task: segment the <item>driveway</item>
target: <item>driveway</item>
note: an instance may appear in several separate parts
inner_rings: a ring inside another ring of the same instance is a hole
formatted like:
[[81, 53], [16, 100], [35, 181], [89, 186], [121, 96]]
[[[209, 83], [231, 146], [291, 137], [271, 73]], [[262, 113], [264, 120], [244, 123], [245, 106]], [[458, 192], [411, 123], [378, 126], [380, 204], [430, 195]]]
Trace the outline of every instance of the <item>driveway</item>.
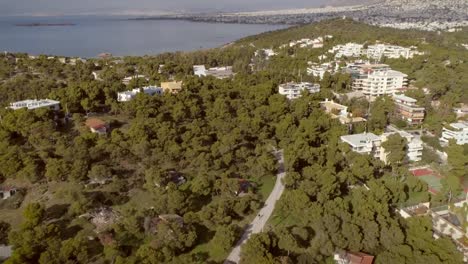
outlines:
[[272, 214], [275, 207], [276, 203], [280, 198], [285, 188], [283, 184], [282, 185], [282, 180], [285, 176], [284, 167], [284, 158], [283, 151], [278, 151], [274, 153], [277, 158], [279, 163], [279, 169], [275, 185], [272, 191], [269, 196], [265, 202], [264, 206], [259, 212], [255, 218], [246, 228], [241, 238], [237, 243], [224, 263], [225, 264], [239, 263], [240, 259], [241, 247], [249, 239], [252, 234], [256, 234], [262, 232], [268, 220]]

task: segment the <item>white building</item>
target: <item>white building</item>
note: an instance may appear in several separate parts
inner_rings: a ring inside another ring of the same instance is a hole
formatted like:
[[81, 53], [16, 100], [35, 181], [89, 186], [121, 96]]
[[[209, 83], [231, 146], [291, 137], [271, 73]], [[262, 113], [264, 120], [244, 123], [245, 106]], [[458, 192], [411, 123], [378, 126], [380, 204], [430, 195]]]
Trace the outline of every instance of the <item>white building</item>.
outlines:
[[262, 49], [255, 51], [255, 56], [257, 57], [263, 54], [264, 55], [266, 59], [268, 59], [273, 56], [277, 55], [277, 53], [272, 49]]
[[217, 67], [213, 67], [208, 69], [203, 65], [194, 65], [193, 67], [194, 75], [195, 75], [199, 77], [206, 76], [212, 76], [219, 79], [223, 79], [232, 77], [233, 73], [232, 66]]
[[199, 77], [206, 76], [206, 67], [203, 65], [194, 65], [193, 67], [194, 75], [198, 76]]
[[394, 45], [382, 44], [376, 44], [374, 45], [370, 45], [365, 52], [368, 58], [377, 60], [381, 60], [384, 57], [396, 59], [401, 58], [409, 59], [414, 57], [414, 55], [420, 55], [425, 53], [419, 52], [413, 47], [403, 47]]
[[295, 99], [300, 97], [302, 91], [306, 90], [310, 93], [316, 93], [320, 91], [320, 85], [307, 82], [296, 83], [294, 82], [291, 82], [279, 85], [279, 93], [286, 96], [289, 99]]
[[358, 134], [341, 136], [341, 140], [346, 143], [351, 147], [352, 151], [356, 152], [360, 154], [369, 154], [375, 158], [380, 159], [381, 153], [381, 148], [382, 138], [372, 133], [362, 133]]
[[[390, 136], [394, 134], [398, 134], [402, 137], [406, 139], [407, 143], [406, 149], [407, 153], [407, 156], [408, 160], [413, 161], [419, 161], [422, 159], [423, 143], [420, 139], [405, 131], [399, 130], [395, 132], [384, 133], [382, 136], [382, 142], [385, 142], [388, 138]], [[385, 163], [387, 162], [386, 157], [385, 150], [383, 149], [382, 148], [380, 160], [384, 161]]]
[[450, 139], [454, 139], [458, 145], [468, 144], [468, 122], [461, 122], [457, 123], [452, 123], [448, 125], [443, 127], [442, 135], [440, 139], [440, 141], [444, 143], [448, 143]]
[[163, 93], [163, 89], [161, 87], [151, 86], [147, 86], [149, 87], [137, 88], [130, 91], [120, 92], [118, 94], [117, 101], [122, 102], [127, 102], [132, 100], [136, 95], [142, 91], [146, 94], [151, 95], [157, 94], [160, 95]]
[[338, 45], [334, 47], [327, 52], [332, 53], [336, 53], [334, 58], [349, 57], [358, 57], [362, 56], [363, 52], [363, 49], [364, 45], [360, 44], [352, 43], [348, 43], [344, 45]]
[[399, 71], [391, 70], [389, 66], [384, 64], [372, 64], [368, 65], [364, 64], [355, 64], [348, 66], [348, 71], [351, 75], [352, 79], [352, 89], [356, 91], [362, 91], [368, 98], [373, 99], [376, 97], [384, 95], [393, 95], [400, 90], [406, 88], [408, 84], [407, 75]]
[[343, 124], [348, 124], [353, 123], [364, 122], [367, 120], [361, 117], [353, 117], [352, 114], [348, 112], [348, 107], [337, 103], [332, 100], [325, 99], [327, 100], [320, 102], [320, 105], [323, 110], [330, 115], [333, 119], [337, 119]]
[[319, 64], [318, 63], [308, 62], [309, 67], [307, 69], [307, 73], [315, 77], [320, 77], [318, 78], [323, 79], [325, 73], [328, 72], [333, 75], [335, 73], [339, 70], [339, 63], [337, 62], [331, 62]]
[[137, 79], [144, 79], [148, 81], [149, 79], [144, 75], [134, 75], [136, 76], [131, 76], [125, 77], [122, 81], [123, 84], [128, 85], [132, 80]]
[[399, 131], [395, 132], [386, 133], [380, 136], [378, 136], [372, 133], [365, 133], [350, 135], [342, 136], [341, 140], [346, 143], [351, 147], [353, 151], [362, 154], [368, 154], [386, 163], [387, 161], [387, 154], [385, 150], [382, 146], [382, 143], [388, 140], [388, 137], [393, 134], [397, 133], [401, 136], [407, 140], [407, 156], [410, 161], [417, 161], [421, 160], [423, 147], [423, 144], [421, 140], [416, 138], [412, 135], [404, 131]]
[[60, 102], [58, 101], [53, 100], [49, 99], [43, 99], [37, 100], [33, 99], [35, 100], [27, 100], [11, 103], [9, 108], [16, 110], [23, 108], [27, 108], [28, 110], [32, 110], [40, 108], [48, 108], [52, 110], [56, 111], [60, 110]]
[[328, 35], [324, 37], [318, 37], [314, 39], [304, 38], [299, 40], [293, 41], [289, 43], [289, 47], [293, 47], [298, 46], [301, 48], [308, 48], [306, 47], [315, 48], [322, 48], [324, 45], [324, 39], [330, 38], [334, 37], [332, 36]]

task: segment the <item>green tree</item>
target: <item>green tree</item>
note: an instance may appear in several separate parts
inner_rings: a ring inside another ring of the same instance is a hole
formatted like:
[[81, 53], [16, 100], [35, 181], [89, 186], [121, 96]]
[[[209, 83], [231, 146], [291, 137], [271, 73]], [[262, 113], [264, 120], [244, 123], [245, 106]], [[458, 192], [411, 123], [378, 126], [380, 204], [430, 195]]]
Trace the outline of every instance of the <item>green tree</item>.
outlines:
[[396, 133], [397, 134], [392, 134], [387, 137], [387, 140], [382, 143], [382, 146], [384, 149], [386, 156], [387, 163], [391, 164], [392, 166], [396, 166], [402, 164], [406, 157], [407, 144], [407, 140]]

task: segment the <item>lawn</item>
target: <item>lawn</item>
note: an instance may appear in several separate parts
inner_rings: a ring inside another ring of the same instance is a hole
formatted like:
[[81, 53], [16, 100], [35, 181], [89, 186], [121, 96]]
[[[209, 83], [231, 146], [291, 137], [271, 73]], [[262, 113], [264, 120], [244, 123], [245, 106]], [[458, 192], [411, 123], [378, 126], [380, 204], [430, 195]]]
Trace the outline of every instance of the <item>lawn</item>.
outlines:
[[262, 197], [262, 201], [266, 201], [266, 200], [272, 191], [274, 187], [276, 181], [276, 177], [263, 177], [258, 181], [259, 188], [258, 192]]

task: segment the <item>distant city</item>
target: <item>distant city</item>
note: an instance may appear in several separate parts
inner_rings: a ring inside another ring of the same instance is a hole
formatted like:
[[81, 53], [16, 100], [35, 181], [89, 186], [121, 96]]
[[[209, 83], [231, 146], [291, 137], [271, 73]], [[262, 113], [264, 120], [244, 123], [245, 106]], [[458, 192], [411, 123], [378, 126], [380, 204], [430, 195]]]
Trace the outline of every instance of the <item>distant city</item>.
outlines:
[[234, 23], [263, 24], [306, 24], [332, 18], [347, 17], [373, 25], [403, 29], [409, 29], [411, 28], [432, 31], [442, 30], [455, 31], [461, 27], [468, 26], [468, 1], [462, 0], [437, 0], [433, 1], [415, 0], [384, 0], [379, 2], [365, 5], [360, 5], [303, 9], [294, 9], [270, 11], [265, 11], [234, 13], [185, 13], [155, 16], [151, 16], [135, 18], [139, 20], [154, 19], [179, 19], [192, 21], [209, 22]]

